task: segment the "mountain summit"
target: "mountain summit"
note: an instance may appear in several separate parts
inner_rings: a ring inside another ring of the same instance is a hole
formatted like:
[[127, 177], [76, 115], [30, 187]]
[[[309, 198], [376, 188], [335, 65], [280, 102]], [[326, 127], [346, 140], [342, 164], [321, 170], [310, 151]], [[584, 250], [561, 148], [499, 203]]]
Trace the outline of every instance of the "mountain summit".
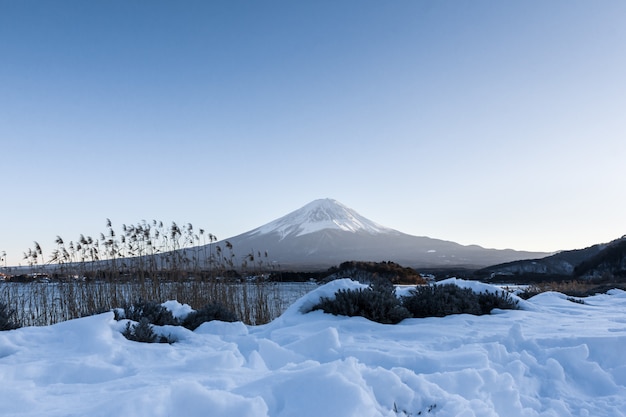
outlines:
[[211, 244], [220, 247], [224, 245], [232, 248], [235, 261], [245, 259], [246, 255], [252, 253], [267, 253], [267, 261], [282, 269], [299, 270], [318, 270], [337, 265], [345, 261], [392, 261], [405, 266], [418, 268], [437, 267], [462, 267], [477, 268], [517, 260], [543, 257], [549, 255], [545, 253], [506, 250], [486, 249], [476, 245], [464, 246], [458, 243], [425, 237], [412, 236], [390, 228], [385, 227], [366, 218], [337, 201], [332, 199], [321, 199], [314, 201], [286, 215], [248, 232]]
[[287, 215], [249, 232], [250, 235], [259, 235], [278, 234], [283, 239], [289, 236], [301, 236], [327, 229], [331, 229], [349, 232], [364, 232], [372, 234], [386, 233], [393, 230], [375, 223], [337, 201], [332, 199], [318, 199]]

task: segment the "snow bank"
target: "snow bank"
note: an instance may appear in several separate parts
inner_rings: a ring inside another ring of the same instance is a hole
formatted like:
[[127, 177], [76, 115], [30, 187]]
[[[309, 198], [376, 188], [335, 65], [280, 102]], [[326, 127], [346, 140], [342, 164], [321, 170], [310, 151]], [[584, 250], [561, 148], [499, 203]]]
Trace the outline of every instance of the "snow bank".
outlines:
[[[397, 325], [381, 325], [359, 317], [336, 317], [319, 311], [303, 314], [323, 296], [331, 296], [339, 288], [359, 288], [361, 284], [343, 279], [318, 288], [300, 299], [274, 322], [261, 326], [217, 322], [205, 323], [193, 332], [167, 325], [157, 331], [176, 335], [177, 344], [145, 344], [128, 341], [120, 333], [125, 323], [114, 321], [112, 312], [46, 327], [0, 332], [0, 416], [165, 416], [336, 417], [479, 416], [624, 416], [626, 408], [626, 360], [621, 350], [626, 342], [626, 292], [616, 290], [585, 299], [585, 304], [572, 303], [559, 293], [546, 293], [527, 301], [533, 308], [483, 316], [458, 315], [440, 318], [408, 319]], [[182, 317], [190, 309], [172, 301], [167, 307]], [[456, 280], [456, 284], [483, 291], [483, 285]]]

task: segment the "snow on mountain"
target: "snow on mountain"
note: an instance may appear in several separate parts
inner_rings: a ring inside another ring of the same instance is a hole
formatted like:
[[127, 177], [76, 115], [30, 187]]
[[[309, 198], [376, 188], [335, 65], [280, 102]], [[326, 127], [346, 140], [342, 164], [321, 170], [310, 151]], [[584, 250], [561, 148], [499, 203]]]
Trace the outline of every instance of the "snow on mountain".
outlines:
[[386, 233], [394, 230], [380, 225], [364, 217], [334, 199], [318, 199], [293, 212], [267, 224], [251, 231], [249, 235], [278, 233], [283, 239], [287, 236], [301, 236], [328, 229], [332, 229], [350, 232], [366, 232], [371, 234]]
[[547, 253], [489, 249], [474, 245], [465, 246], [457, 243], [428, 237], [411, 235], [386, 227], [366, 218], [350, 208], [333, 199], [318, 199], [295, 211], [248, 232], [213, 243], [209, 251], [200, 247], [189, 250], [188, 258], [199, 257], [203, 253], [216, 253], [218, 248], [228, 247], [236, 266], [252, 253], [267, 253], [265, 261], [288, 269], [305, 270], [325, 269], [345, 261], [392, 261], [409, 267], [445, 267], [458, 266], [478, 268], [516, 260], [545, 257]]

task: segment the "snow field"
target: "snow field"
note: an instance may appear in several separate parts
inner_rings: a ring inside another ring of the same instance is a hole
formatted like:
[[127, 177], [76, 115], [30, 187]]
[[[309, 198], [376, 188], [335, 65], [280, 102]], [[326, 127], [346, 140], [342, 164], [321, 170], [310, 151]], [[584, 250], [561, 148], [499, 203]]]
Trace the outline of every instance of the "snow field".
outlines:
[[[177, 340], [173, 345], [130, 342], [121, 335], [127, 321], [115, 322], [112, 312], [44, 327], [0, 332], [0, 416], [174, 416], [345, 417], [466, 416], [626, 416], [626, 363], [622, 348], [626, 342], [626, 292], [617, 290], [585, 299], [585, 304], [573, 303], [560, 293], [544, 293], [520, 304], [524, 310], [495, 312], [487, 316], [456, 315], [442, 318], [408, 319], [396, 325], [381, 325], [359, 317], [350, 318], [327, 315], [320, 311], [304, 314], [322, 296], [331, 296], [338, 288], [356, 288], [362, 285], [349, 280], [339, 280], [318, 288], [297, 301], [280, 317], [263, 327], [221, 322], [205, 323], [193, 332], [181, 327], [165, 326], [154, 329]], [[164, 304], [178, 316], [187, 315], [191, 308], [172, 301]], [[497, 290], [484, 284], [454, 280], [457, 285]]]

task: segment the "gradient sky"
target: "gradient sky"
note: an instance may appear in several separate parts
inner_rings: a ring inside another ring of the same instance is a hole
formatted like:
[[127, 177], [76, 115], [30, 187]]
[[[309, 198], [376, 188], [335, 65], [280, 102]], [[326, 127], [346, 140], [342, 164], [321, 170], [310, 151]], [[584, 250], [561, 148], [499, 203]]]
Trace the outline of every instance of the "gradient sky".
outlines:
[[194, 224], [223, 239], [248, 231], [319, 198], [334, 198], [380, 224], [408, 233], [489, 247], [547, 251], [580, 248], [626, 235], [625, 215], [626, 195], [626, 1], [382, 1], [378, 0], [330, 1], [88, 1], [0, 0], [0, 252], [6, 251], [9, 264], [23, 263], [22, 256], [37, 240], [49, 255], [58, 234], [67, 242], [83, 234], [97, 237], [110, 217], [115, 228], [152, 219]]

